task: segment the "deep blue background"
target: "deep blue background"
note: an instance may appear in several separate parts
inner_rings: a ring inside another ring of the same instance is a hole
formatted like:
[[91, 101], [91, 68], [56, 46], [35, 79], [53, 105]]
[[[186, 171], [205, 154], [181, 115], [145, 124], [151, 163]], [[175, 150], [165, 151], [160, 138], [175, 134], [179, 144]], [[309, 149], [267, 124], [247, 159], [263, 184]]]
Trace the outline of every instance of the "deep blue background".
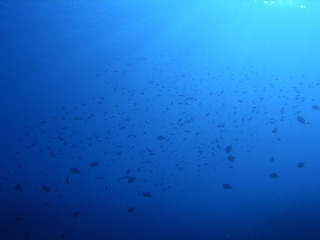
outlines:
[[[320, 177], [319, 173], [320, 93], [320, 31], [319, 4], [311, 1], [201, 1], [90, 0], [0, 0], [0, 105], [1, 109], [0, 126], [0, 240], [85, 239], [135, 240], [164, 239], [224, 239], [237, 240], [320, 239]], [[227, 146], [232, 146], [230, 153], [226, 153]], [[224, 188], [223, 184], [230, 184], [231, 189]]]

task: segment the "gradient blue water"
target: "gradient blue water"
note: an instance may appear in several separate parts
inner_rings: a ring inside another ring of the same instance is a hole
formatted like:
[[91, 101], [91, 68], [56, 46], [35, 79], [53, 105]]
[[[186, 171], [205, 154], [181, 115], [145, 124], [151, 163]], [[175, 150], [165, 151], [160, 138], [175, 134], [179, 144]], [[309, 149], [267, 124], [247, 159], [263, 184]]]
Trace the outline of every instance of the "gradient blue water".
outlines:
[[[16, 0], [0, 0], [0, 72], [1, 76], [0, 99], [1, 114], [0, 121], [1, 146], [0, 171], [0, 240], [70, 239], [74, 240], [91, 239], [95, 240], [204, 239], [264, 239], [273, 240], [320, 239], [319, 169], [320, 69], [319, 3], [312, 1], [203, 1], [154, 1], [138, 0], [134, 1]], [[227, 146], [232, 146], [231, 152], [226, 152]]]

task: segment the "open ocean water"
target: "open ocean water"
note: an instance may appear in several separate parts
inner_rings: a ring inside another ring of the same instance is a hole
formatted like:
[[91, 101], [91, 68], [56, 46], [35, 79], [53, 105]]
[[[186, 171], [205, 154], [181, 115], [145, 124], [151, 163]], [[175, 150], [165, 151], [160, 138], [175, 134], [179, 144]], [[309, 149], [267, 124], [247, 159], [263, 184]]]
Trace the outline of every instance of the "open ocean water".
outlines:
[[320, 240], [320, 231], [320, 3], [315, 0], [219, 0], [0, 0], [0, 240], [289, 240]]

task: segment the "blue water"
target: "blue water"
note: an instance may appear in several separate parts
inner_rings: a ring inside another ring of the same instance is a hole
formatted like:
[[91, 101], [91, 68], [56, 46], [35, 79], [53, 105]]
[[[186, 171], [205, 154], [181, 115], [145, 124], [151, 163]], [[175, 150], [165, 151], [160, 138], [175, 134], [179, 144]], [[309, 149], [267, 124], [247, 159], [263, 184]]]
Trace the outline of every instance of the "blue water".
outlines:
[[277, 0], [271, 1], [231, 0], [221, 1], [123, 0], [119, 1], [95, 0], [0, 0], [0, 7], [0, 110], [0, 240], [88, 240], [159, 240], [166, 239], [189, 240], [287, 240], [320, 240], [320, 146], [320, 64], [320, 4], [314, 1]]

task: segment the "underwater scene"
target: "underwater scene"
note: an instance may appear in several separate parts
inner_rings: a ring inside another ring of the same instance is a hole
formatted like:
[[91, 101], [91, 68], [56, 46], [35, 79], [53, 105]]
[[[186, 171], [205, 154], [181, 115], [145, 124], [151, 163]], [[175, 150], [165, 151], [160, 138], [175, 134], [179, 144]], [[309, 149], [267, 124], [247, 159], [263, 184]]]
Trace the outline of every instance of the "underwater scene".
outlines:
[[90, 0], [0, 0], [0, 110], [0, 240], [289, 240], [320, 240], [320, 3], [313, 0]]

